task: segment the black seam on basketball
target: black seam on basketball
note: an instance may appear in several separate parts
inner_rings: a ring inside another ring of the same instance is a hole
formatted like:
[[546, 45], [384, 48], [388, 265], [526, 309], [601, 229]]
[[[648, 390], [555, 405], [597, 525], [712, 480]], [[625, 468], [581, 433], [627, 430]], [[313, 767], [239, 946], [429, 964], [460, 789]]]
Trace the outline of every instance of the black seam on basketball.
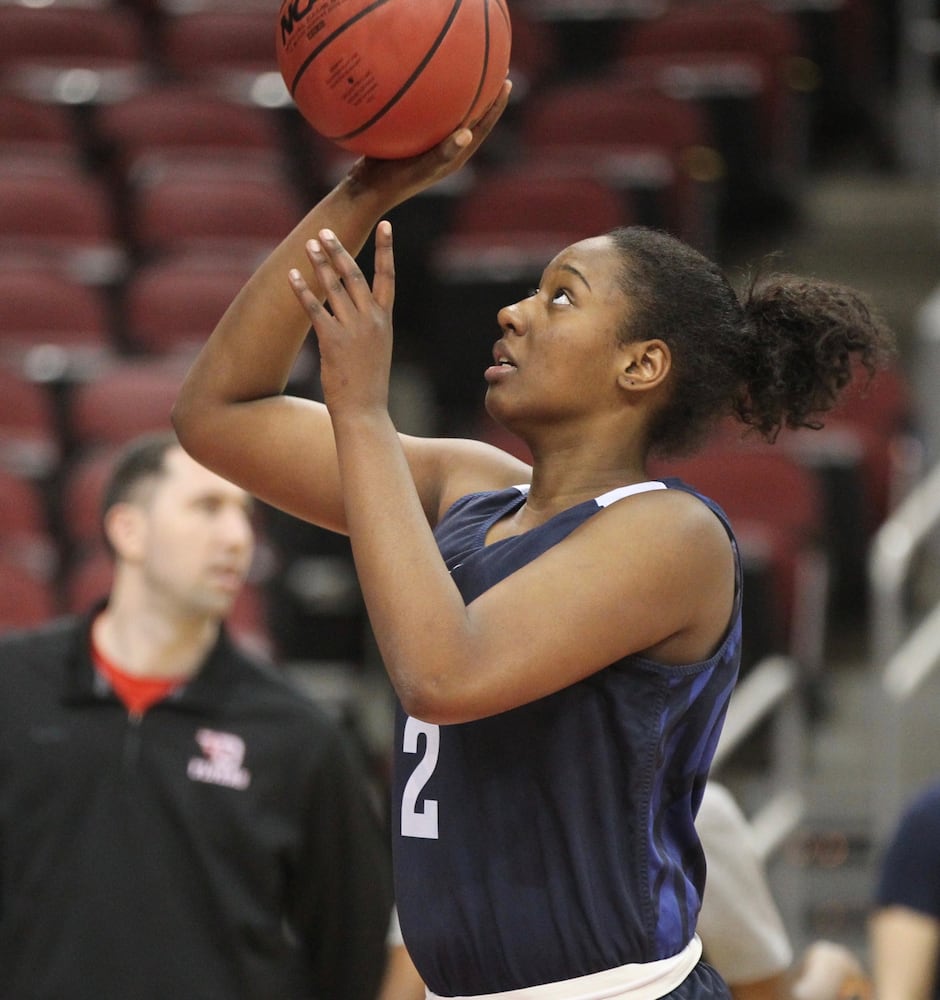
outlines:
[[400, 101], [424, 70], [442, 44], [452, 25], [464, 0], [455, 0], [447, 19], [440, 33], [421, 61], [412, 73], [395, 94], [369, 119], [351, 132], [337, 136], [326, 136], [332, 141], [340, 143], [360, 135], [378, 121], [396, 104]]
[[468, 114], [475, 107], [483, 88], [486, 78], [489, 64], [490, 44], [491, 33], [490, 30], [490, 19], [489, 15], [490, 7], [490, 0], [483, 0], [484, 42], [484, 47], [482, 67], [477, 87], [467, 110]]
[[505, 20], [507, 28], [511, 31], [511, 18], [508, 9], [508, 7], [504, 0], [493, 0]]
[[392, 0], [376, 0], [371, 4], [352, 17], [320, 43], [315, 49], [311, 51], [298, 68], [289, 88], [292, 97], [303, 74], [311, 62], [315, 60], [320, 53], [339, 36], [360, 20]]

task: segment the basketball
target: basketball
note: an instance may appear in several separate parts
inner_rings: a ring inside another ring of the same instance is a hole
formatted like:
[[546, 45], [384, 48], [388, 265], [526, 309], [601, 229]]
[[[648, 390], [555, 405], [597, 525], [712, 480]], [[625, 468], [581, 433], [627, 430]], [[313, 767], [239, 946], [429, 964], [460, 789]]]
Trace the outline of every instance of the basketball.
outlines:
[[279, 70], [300, 114], [317, 133], [340, 147], [357, 154], [390, 159], [408, 157], [430, 149], [462, 125], [472, 122], [494, 101], [508, 73], [511, 44], [511, 26], [506, 0], [282, 0], [276, 30], [276, 53]]

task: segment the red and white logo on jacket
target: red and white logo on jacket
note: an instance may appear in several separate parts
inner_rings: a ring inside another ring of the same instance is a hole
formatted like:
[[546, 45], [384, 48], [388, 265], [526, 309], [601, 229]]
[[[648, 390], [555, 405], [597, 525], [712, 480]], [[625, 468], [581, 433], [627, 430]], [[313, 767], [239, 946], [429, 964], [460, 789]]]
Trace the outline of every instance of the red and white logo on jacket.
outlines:
[[246, 749], [244, 742], [238, 735], [203, 728], [196, 731], [195, 737], [201, 749], [203, 756], [190, 758], [187, 769], [188, 776], [193, 780], [241, 790], [249, 786], [251, 778], [250, 772], [243, 766]]

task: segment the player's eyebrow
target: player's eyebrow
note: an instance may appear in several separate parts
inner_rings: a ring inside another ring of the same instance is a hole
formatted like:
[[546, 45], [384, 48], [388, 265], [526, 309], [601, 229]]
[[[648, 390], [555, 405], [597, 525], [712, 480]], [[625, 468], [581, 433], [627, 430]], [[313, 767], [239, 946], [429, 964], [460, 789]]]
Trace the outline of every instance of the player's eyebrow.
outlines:
[[590, 284], [582, 273], [575, 267], [569, 264], [561, 264], [558, 269], [567, 271], [573, 274], [582, 281], [587, 288], [592, 291], [591, 285]]

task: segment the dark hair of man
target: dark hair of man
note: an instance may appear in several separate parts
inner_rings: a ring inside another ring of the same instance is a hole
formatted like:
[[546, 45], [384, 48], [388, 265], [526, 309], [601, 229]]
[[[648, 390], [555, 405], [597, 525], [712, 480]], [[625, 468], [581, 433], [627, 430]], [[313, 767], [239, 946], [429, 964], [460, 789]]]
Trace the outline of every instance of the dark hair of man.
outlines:
[[109, 510], [117, 504], [139, 499], [143, 485], [163, 475], [166, 471], [165, 460], [167, 452], [179, 446], [177, 437], [172, 431], [145, 434], [130, 442], [118, 456], [104, 491], [99, 513], [102, 525]]

